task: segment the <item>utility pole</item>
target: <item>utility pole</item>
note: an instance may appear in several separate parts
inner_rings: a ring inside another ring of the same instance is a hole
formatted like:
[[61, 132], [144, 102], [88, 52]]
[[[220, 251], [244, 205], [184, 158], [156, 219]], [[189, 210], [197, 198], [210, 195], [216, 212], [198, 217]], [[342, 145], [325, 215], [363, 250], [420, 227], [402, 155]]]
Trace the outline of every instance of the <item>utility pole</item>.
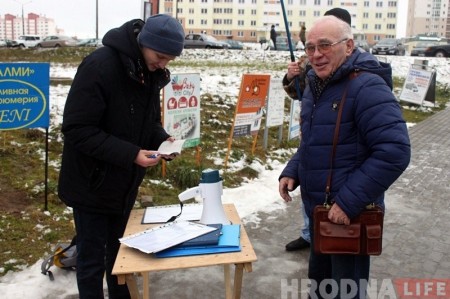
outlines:
[[96, 40], [98, 40], [98, 0], [96, 0]]
[[31, 3], [33, 1], [29, 1], [25, 3], [20, 2], [16, 0], [13, 0], [16, 2], [20, 4], [21, 4], [21, 11], [22, 17], [21, 15], [22, 21], [22, 34], [25, 35], [25, 26], [24, 9], [24, 5]]

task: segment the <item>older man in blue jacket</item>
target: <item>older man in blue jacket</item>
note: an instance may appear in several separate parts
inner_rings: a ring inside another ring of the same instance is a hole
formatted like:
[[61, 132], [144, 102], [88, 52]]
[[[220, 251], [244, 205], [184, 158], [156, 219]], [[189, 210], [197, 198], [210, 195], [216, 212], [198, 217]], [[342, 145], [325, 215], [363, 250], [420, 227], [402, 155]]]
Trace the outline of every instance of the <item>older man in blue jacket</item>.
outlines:
[[[350, 25], [333, 16], [324, 16], [316, 21], [308, 33], [305, 51], [312, 66], [307, 75], [308, 82], [302, 98], [301, 111], [301, 142], [299, 148], [280, 175], [279, 184], [280, 195], [286, 202], [293, 200], [288, 193], [300, 186], [302, 200], [309, 218], [315, 206], [324, 204], [326, 182], [329, 171], [334, 132], [339, 104], [347, 87], [346, 101], [343, 111], [337, 147], [333, 165], [333, 177], [330, 197], [334, 203], [328, 214], [330, 221], [341, 224], [349, 224], [351, 219], [355, 217], [369, 204], [373, 203], [384, 207], [384, 193], [406, 168], [410, 159], [410, 144], [406, 124], [402, 117], [401, 109], [392, 91], [392, 71], [389, 65], [380, 62], [368, 52], [355, 51]], [[340, 286], [343, 280], [353, 280], [359, 289], [354, 298], [363, 298], [365, 293], [363, 281], [367, 281], [369, 277], [370, 257], [355, 255], [318, 255], [311, 249], [308, 276], [318, 287], [323, 280], [332, 279]], [[290, 68], [291, 76], [297, 75], [298, 70]], [[316, 290], [315, 294], [319, 299], [323, 295]], [[354, 73], [359, 74], [352, 79]]]

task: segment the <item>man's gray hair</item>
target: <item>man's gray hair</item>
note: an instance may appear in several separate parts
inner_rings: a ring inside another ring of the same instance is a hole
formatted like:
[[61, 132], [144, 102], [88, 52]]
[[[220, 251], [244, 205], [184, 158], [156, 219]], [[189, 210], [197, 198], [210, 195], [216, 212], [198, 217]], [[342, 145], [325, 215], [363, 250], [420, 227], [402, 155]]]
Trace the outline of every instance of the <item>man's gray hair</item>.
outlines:
[[332, 20], [336, 22], [338, 27], [339, 27], [339, 31], [341, 35], [341, 38], [353, 39], [352, 29], [351, 28], [349, 24], [339, 18], [336, 17], [332, 15], [328, 15], [318, 18], [314, 23], [314, 25], [319, 22]]

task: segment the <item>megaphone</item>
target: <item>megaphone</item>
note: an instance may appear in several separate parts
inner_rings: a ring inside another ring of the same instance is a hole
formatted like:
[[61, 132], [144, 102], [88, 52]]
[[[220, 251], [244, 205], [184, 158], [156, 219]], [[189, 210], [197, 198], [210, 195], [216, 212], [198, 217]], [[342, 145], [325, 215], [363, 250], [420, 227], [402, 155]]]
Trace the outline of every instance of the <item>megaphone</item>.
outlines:
[[205, 169], [202, 173], [200, 184], [196, 187], [188, 189], [178, 195], [180, 201], [185, 201], [198, 195], [202, 197], [203, 201], [203, 208], [200, 223], [205, 224], [216, 224], [220, 223], [226, 225], [231, 223], [226, 216], [223, 207], [221, 199], [223, 192], [222, 178], [220, 176], [218, 170], [210, 169]]

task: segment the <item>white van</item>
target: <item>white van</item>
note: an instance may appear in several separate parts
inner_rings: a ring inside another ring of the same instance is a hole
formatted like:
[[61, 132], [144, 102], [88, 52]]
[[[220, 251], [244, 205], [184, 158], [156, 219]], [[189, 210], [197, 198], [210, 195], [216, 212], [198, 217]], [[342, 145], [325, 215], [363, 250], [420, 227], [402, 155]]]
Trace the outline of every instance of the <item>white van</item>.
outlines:
[[41, 40], [40, 36], [36, 35], [23, 35], [21, 36], [20, 36], [14, 41], [18, 44], [15, 46], [22, 48], [26, 48], [35, 47]]

